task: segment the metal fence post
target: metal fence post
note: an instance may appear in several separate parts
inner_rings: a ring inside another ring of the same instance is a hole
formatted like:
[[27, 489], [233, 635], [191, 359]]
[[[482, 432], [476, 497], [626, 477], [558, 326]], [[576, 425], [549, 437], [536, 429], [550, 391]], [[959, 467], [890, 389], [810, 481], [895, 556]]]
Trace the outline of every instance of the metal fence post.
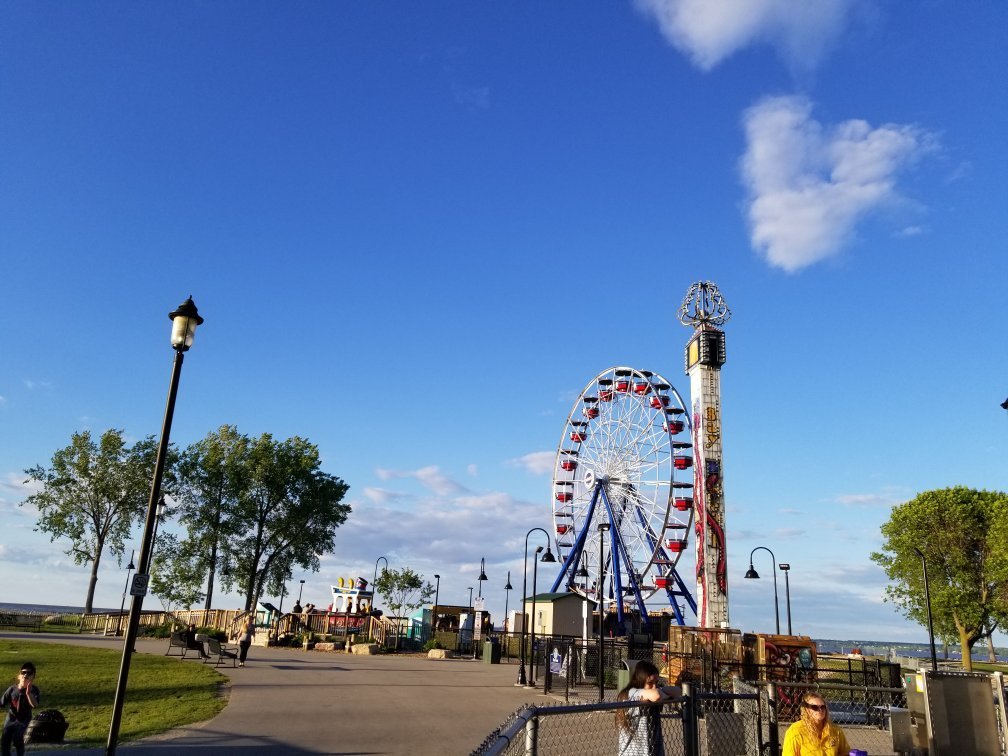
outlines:
[[778, 719], [778, 701], [776, 685], [774, 682], [769, 682], [767, 686], [768, 716], [768, 736], [769, 752], [771, 756], [778, 756], [780, 753]]
[[532, 715], [527, 722], [525, 730], [525, 752], [526, 756], [537, 756], [538, 724], [538, 710], [533, 706]]
[[699, 743], [696, 700], [694, 694], [693, 685], [689, 682], [683, 682], [682, 689], [684, 699], [682, 703], [682, 716], [684, 751], [684, 756], [698, 756], [698, 747]]

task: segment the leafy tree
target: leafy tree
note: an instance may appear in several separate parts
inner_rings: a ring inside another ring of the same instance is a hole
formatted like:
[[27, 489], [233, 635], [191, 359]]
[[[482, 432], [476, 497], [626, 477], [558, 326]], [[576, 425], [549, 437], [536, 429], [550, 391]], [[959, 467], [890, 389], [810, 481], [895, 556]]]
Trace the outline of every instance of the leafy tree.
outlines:
[[120, 558], [135, 521], [142, 519], [148, 501], [156, 452], [156, 441], [150, 436], [128, 447], [120, 430], [111, 429], [104, 432], [96, 444], [89, 431], [74, 433], [68, 446], [54, 452], [50, 467], [36, 466], [24, 471], [29, 477], [25, 482], [41, 483], [41, 490], [22, 501], [38, 509], [39, 518], [35, 529], [49, 534], [51, 541], [65, 537], [71, 542], [66, 552], [79, 565], [91, 563], [91, 570], [84, 608], [85, 612], [91, 612], [101, 558], [107, 549]]
[[180, 541], [173, 533], [159, 533], [151, 567], [151, 590], [158, 597], [166, 612], [180, 606], [188, 609], [205, 596], [200, 589], [202, 581], [202, 571], [198, 569], [199, 562], [186, 550], [191, 545], [185, 541]]
[[318, 448], [307, 440], [297, 437], [278, 442], [268, 433], [249, 443], [242, 470], [244, 486], [238, 495], [233, 533], [222, 547], [226, 570], [224, 578], [225, 589], [237, 584], [243, 588], [246, 597], [245, 610], [252, 609], [264, 592], [279, 594], [285, 581], [291, 578], [293, 565], [315, 572], [319, 567], [319, 555], [333, 550], [335, 529], [345, 521], [350, 512], [350, 506], [342, 501], [349, 487], [340, 478], [321, 472]]
[[[376, 579], [374, 590], [380, 594], [395, 617], [403, 617], [420, 607], [429, 600], [434, 591], [433, 587], [429, 582], [425, 584], [423, 576], [417, 573], [407, 566], [399, 570], [393, 570], [383, 569], [381, 573]], [[396, 642], [396, 648], [398, 648], [401, 625], [397, 621]]]
[[1008, 589], [1008, 494], [957, 487], [925, 492], [893, 509], [889, 519], [882, 527], [883, 542], [882, 551], [871, 554], [872, 559], [884, 568], [892, 583], [886, 588], [886, 599], [900, 607], [906, 616], [926, 626], [927, 613], [921, 560], [916, 548], [926, 557], [935, 633], [938, 637], [958, 637], [965, 669], [971, 670], [971, 651], [974, 644], [1008, 620], [1008, 608], [1003, 599]]
[[214, 578], [218, 567], [222, 545], [240, 532], [239, 504], [245, 483], [250, 441], [248, 437], [239, 433], [234, 426], [223, 425], [215, 432], [211, 432], [202, 440], [188, 447], [180, 456], [178, 471], [179, 518], [188, 533], [183, 551], [193, 562], [191, 569], [205, 575], [205, 610], [210, 611], [214, 587]]

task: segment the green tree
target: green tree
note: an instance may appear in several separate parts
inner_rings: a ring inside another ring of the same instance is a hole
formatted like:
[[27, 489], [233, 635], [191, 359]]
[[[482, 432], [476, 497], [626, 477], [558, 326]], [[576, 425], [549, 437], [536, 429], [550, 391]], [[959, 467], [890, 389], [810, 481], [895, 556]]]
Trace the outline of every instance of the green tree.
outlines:
[[349, 487], [338, 477], [322, 472], [318, 448], [307, 440], [297, 437], [278, 442], [268, 433], [250, 442], [242, 471], [244, 483], [235, 512], [234, 533], [223, 546], [223, 556], [227, 570], [223, 579], [226, 589], [236, 584], [243, 589], [246, 597], [245, 610], [252, 609], [265, 591], [275, 595], [281, 592], [284, 582], [290, 579], [294, 565], [305, 570], [318, 571], [319, 556], [334, 549], [335, 529], [345, 521], [350, 512], [350, 506], [342, 502]]
[[374, 590], [381, 595], [396, 621], [396, 648], [398, 649], [401, 624], [398, 618], [405, 617], [428, 601], [435, 590], [429, 582], [424, 583], [424, 577], [407, 567], [397, 570], [383, 569], [375, 583]]
[[883, 547], [870, 557], [883, 568], [892, 583], [886, 588], [886, 600], [899, 606], [906, 616], [926, 626], [927, 614], [921, 558], [916, 549], [926, 557], [935, 633], [938, 637], [957, 637], [961, 646], [964, 669], [971, 670], [971, 651], [976, 642], [995, 630], [1008, 616], [1008, 609], [1002, 599], [1008, 586], [1008, 494], [956, 487], [925, 492], [892, 510], [889, 520], [882, 527]]
[[249, 456], [250, 440], [233, 426], [223, 425], [215, 432], [209, 433], [205, 438], [189, 447], [181, 453], [178, 466], [178, 507], [179, 520], [187, 529], [185, 548], [180, 550], [180, 556], [186, 556], [193, 561], [191, 569], [202, 573], [205, 578], [205, 610], [210, 611], [214, 589], [214, 578], [219, 565], [222, 545], [240, 532], [239, 506], [247, 478], [246, 471]]
[[180, 541], [174, 533], [158, 533], [151, 570], [151, 590], [160, 600], [165, 610], [170, 612], [173, 608], [182, 607], [189, 609], [205, 596], [201, 590], [202, 572], [199, 568], [199, 560], [186, 550], [192, 547], [188, 541]]
[[106, 548], [121, 559], [128, 538], [136, 521], [140, 520], [146, 511], [156, 453], [156, 441], [149, 436], [128, 447], [123, 438], [123, 431], [111, 429], [104, 432], [96, 444], [89, 431], [74, 433], [68, 446], [55, 452], [49, 467], [37, 466], [24, 471], [30, 477], [24, 482], [41, 484], [41, 489], [21, 503], [35, 507], [40, 515], [35, 529], [49, 534], [52, 542], [61, 537], [71, 541], [66, 553], [79, 565], [90, 563], [91, 570], [84, 608], [85, 612], [91, 612], [99, 565]]

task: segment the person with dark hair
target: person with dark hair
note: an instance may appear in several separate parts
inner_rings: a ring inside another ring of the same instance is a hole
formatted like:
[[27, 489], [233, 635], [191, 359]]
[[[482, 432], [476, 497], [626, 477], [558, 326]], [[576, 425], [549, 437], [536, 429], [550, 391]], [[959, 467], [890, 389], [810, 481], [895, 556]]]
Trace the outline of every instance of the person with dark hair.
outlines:
[[[619, 744], [618, 756], [664, 756], [665, 752], [660, 724], [659, 707], [620, 709], [616, 716]], [[659, 702], [681, 694], [681, 688], [677, 686], [659, 686], [659, 669], [650, 661], [638, 661], [634, 669], [629, 682], [617, 695], [617, 701]]]
[[7, 707], [7, 712], [0, 738], [0, 755], [11, 756], [11, 745], [16, 748], [18, 756], [24, 756], [25, 749], [24, 736], [32, 717], [32, 711], [39, 705], [40, 693], [34, 682], [36, 670], [32, 662], [26, 661], [21, 667], [16, 681], [0, 697], [0, 707]]
[[792, 724], [786, 732], [783, 745], [782, 756], [847, 756], [850, 752], [850, 747], [842, 730], [831, 721], [825, 699], [817, 692], [808, 692], [802, 696], [800, 719]]
[[201, 659], [207, 659], [208, 655], [202, 641], [197, 639], [196, 625], [191, 623], [183, 635], [186, 643], [187, 649], [197, 650]]

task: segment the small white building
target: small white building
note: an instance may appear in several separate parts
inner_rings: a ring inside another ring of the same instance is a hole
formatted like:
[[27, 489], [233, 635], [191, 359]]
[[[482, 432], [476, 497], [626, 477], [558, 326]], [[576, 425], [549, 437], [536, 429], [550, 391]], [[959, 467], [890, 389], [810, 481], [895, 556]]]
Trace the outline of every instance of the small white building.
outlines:
[[[537, 635], [563, 635], [581, 637], [590, 632], [592, 611], [594, 611], [594, 603], [579, 594], [568, 592], [540, 593], [535, 596], [535, 617], [532, 616], [533, 606], [533, 596], [524, 599], [524, 608], [529, 630], [533, 629]], [[521, 622], [519, 618], [516, 629], [520, 629]]]

